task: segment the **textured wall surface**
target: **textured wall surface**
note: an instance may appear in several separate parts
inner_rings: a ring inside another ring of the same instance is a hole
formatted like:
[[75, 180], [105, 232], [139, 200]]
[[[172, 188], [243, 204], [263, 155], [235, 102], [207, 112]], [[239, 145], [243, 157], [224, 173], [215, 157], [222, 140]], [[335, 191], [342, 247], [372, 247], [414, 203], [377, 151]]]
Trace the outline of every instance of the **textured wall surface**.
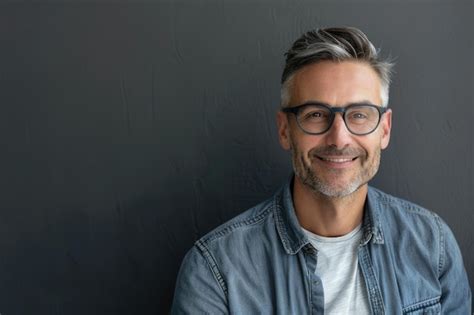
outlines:
[[448, 222], [458, 239], [472, 285], [474, 281], [473, 112], [473, 1], [438, 2], [434, 1], [237, 1], [203, 1], [200, 5], [191, 0], [171, 2], [99, 1], [12, 1], [0, 3], [0, 187], [0, 314], [165, 314], [170, 307], [176, 274], [184, 254], [200, 236], [240, 212], [270, 196], [291, 173], [289, 155], [280, 148], [276, 136], [275, 111], [279, 103], [279, 78], [283, 65], [283, 53], [302, 32], [319, 26], [352, 25], [363, 29], [384, 54], [396, 57], [396, 72], [389, 101], [394, 113], [392, 143], [383, 155], [381, 169], [372, 184], [392, 194], [403, 197], [435, 211]]

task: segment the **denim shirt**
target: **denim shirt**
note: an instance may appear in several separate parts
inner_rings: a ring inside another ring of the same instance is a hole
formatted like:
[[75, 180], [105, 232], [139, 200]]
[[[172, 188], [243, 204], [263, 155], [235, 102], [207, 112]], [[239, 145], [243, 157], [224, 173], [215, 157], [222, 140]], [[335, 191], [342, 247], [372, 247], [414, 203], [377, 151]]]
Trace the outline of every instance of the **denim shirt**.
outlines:
[[[317, 261], [317, 251], [310, 243], [300, 226], [294, 210], [292, 198], [292, 181], [290, 180], [272, 197], [222, 225], [198, 240], [184, 258], [177, 280], [171, 314], [324, 314], [324, 291], [320, 279], [315, 273]], [[372, 314], [471, 314], [471, 293], [459, 248], [451, 230], [439, 216], [414, 204], [384, 193], [369, 186], [365, 205], [363, 221], [363, 236], [358, 249], [358, 260], [366, 285]]]

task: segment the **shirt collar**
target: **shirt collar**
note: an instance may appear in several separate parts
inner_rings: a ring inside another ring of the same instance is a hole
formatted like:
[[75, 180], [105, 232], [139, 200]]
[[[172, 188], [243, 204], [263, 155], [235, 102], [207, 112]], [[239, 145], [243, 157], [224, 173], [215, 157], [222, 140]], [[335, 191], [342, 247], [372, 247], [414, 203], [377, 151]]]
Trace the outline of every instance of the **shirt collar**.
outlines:
[[[292, 193], [294, 174], [292, 174], [289, 179], [275, 195], [274, 202], [274, 206], [276, 226], [280, 239], [287, 254], [295, 254], [306, 245], [310, 243], [304, 232], [301, 228], [294, 209]], [[379, 216], [381, 204], [373, 188], [369, 186], [365, 207], [364, 216], [362, 226], [364, 232], [361, 242], [362, 246], [366, 244], [372, 239], [373, 243], [378, 244], [383, 244], [384, 240]]]
[[363, 245], [367, 244], [372, 237], [373, 243], [378, 244], [384, 244], [384, 240], [382, 227], [380, 217], [382, 209], [381, 204], [382, 206], [379, 196], [376, 192], [373, 187], [369, 186], [368, 189], [368, 193], [365, 205], [365, 208], [363, 222], [364, 235], [362, 241]]

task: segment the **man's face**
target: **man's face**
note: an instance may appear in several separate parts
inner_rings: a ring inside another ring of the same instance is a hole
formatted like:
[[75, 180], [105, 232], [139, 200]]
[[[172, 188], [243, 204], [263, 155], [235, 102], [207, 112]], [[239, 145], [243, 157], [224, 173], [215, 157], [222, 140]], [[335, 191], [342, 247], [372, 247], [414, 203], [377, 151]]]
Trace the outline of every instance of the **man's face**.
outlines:
[[[382, 117], [379, 125], [373, 133], [361, 136], [355, 135], [348, 131], [340, 113], [337, 113], [332, 126], [326, 133], [319, 135], [306, 134], [298, 127], [295, 115], [278, 112], [277, 117], [280, 143], [284, 149], [291, 150], [293, 163], [296, 179], [313, 191], [331, 197], [341, 197], [349, 195], [368, 182], [377, 172], [380, 161], [380, 152], [388, 146], [390, 136], [391, 120], [391, 113], [389, 109]], [[350, 104], [359, 103], [369, 103], [381, 106], [381, 83], [377, 74], [367, 63], [347, 61], [340, 62], [324, 61], [306, 66], [297, 71], [293, 78], [290, 106], [296, 106], [310, 101], [324, 103], [334, 106], [344, 107]]]

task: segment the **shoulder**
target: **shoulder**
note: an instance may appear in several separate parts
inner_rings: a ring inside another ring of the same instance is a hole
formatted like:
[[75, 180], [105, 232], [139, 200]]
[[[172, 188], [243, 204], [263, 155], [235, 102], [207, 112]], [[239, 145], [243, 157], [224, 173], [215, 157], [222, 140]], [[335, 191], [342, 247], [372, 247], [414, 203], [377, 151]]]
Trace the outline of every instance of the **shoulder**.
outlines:
[[369, 191], [369, 198], [370, 206], [382, 227], [385, 240], [392, 244], [397, 244], [403, 247], [407, 245], [411, 248], [418, 247], [423, 251], [439, 252], [442, 248], [446, 232], [449, 229], [444, 221], [434, 212], [414, 203], [401, 198], [396, 197], [371, 187]]
[[260, 237], [266, 227], [273, 222], [273, 214], [275, 207], [275, 196], [274, 196], [266, 200], [245, 211], [233, 218], [217, 227], [199, 239], [195, 244], [201, 251], [206, 251], [212, 249], [219, 249], [219, 247], [224, 247], [223, 250], [227, 249], [231, 249], [230, 246], [244, 245], [249, 238]]
[[417, 204], [384, 192], [374, 187], [369, 187], [369, 201], [371, 202], [371, 206], [376, 208], [375, 210], [382, 220], [389, 220], [390, 223], [392, 219], [394, 224], [412, 225], [413, 224], [417, 225], [424, 224], [431, 227], [431, 228], [440, 227], [440, 225], [445, 224], [443, 220], [436, 213]]
[[247, 251], [255, 252], [260, 245], [258, 240], [262, 240], [262, 235], [265, 235], [265, 228], [271, 226], [275, 201], [272, 197], [243, 212], [239, 215], [217, 227], [195, 242], [194, 246], [188, 251], [183, 261], [178, 278], [178, 281], [182, 287], [195, 287], [202, 284], [203, 288], [197, 291], [205, 292], [207, 287], [212, 288], [215, 292], [215, 296], [222, 294], [227, 295], [228, 290], [224, 275], [242, 272], [239, 268], [243, 266], [247, 266], [245, 259], [241, 260], [241, 253]]
[[228, 292], [226, 279], [234, 277], [238, 275], [245, 275], [250, 265], [249, 257], [255, 257], [265, 251], [269, 243], [274, 244], [277, 238], [274, 218], [275, 198], [272, 197], [243, 212], [239, 215], [219, 226], [196, 241], [193, 247], [188, 254], [191, 257], [199, 256], [200, 264], [192, 268], [194, 273], [212, 273], [213, 277], [225, 294]]
[[438, 214], [419, 205], [401, 198], [393, 196], [375, 188], [371, 187], [369, 193], [378, 216], [383, 227], [384, 239], [394, 247], [404, 251], [408, 248], [412, 249], [411, 254], [417, 251], [429, 258], [438, 257], [437, 267], [441, 269], [444, 264], [443, 256], [447, 248], [457, 247], [457, 243], [450, 228], [447, 224]]
[[[443, 219], [436, 213], [414, 203], [393, 196], [371, 187], [369, 191], [369, 201], [377, 214], [383, 231], [385, 245], [377, 248], [385, 254], [376, 256], [384, 263], [379, 265], [382, 273], [386, 275], [387, 266], [393, 265], [398, 279], [397, 283], [403, 283], [404, 289], [402, 293], [402, 299], [408, 304], [413, 304], [414, 297], [418, 296], [419, 301], [431, 296], [441, 300], [441, 313], [449, 313], [464, 314], [466, 309], [470, 308], [471, 294], [459, 247], [452, 231]], [[404, 272], [396, 272], [403, 268]]]

